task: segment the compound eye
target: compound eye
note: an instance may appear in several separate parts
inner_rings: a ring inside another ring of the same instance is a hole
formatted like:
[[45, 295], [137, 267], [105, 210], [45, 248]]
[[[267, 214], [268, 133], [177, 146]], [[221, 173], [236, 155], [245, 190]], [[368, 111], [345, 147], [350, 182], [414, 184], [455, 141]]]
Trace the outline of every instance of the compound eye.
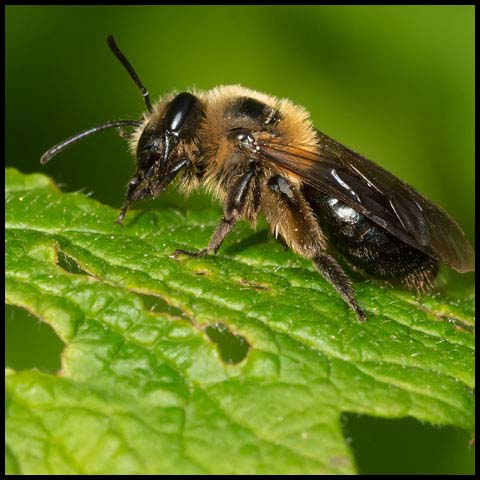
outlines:
[[169, 105], [165, 118], [165, 127], [171, 134], [178, 135], [185, 122], [185, 121], [193, 106], [196, 99], [196, 97], [186, 91], [176, 96]]

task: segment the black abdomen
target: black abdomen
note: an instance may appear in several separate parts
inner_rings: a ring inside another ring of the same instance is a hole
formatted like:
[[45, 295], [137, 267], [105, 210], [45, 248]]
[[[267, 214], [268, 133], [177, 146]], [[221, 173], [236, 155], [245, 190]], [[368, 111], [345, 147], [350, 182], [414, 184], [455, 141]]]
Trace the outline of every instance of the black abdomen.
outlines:
[[413, 289], [422, 290], [429, 287], [438, 270], [438, 261], [400, 240], [349, 206], [310, 187], [304, 185], [304, 193], [318, 220], [320, 227], [328, 238], [333, 248], [343, 255], [348, 262], [356, 269], [377, 277], [400, 282]]

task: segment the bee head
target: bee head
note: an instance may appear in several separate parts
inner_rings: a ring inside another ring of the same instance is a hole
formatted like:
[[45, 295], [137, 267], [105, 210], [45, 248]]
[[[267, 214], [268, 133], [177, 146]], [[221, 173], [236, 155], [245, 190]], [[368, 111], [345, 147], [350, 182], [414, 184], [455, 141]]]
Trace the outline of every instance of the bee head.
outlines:
[[[166, 106], [161, 117], [152, 115], [143, 128], [136, 144], [137, 170], [128, 185], [126, 195], [126, 204], [133, 201], [159, 195], [165, 189], [175, 176], [188, 162], [184, 152], [184, 143], [190, 141], [195, 134], [200, 119], [203, 114], [203, 108], [199, 98], [187, 92], [182, 92], [174, 97]], [[122, 213], [119, 221], [123, 219]]]

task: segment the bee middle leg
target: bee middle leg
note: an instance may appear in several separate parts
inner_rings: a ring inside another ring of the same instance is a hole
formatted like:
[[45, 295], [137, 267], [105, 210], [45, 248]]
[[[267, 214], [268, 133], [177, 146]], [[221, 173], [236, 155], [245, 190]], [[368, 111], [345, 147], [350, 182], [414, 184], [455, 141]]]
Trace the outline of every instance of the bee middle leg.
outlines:
[[211, 238], [207, 247], [198, 251], [194, 252], [181, 249], [177, 249], [172, 255], [174, 259], [181, 254], [187, 255], [193, 257], [200, 257], [217, 252], [226, 236], [233, 228], [236, 223], [242, 216], [248, 208], [254, 211], [258, 211], [258, 186], [255, 180], [256, 163], [250, 162], [245, 172], [240, 175], [238, 180], [233, 183], [228, 192], [224, 210], [224, 214]]
[[223, 217], [220, 222], [217, 226], [215, 231], [211, 238], [207, 247], [197, 251], [190, 251], [182, 249], [178, 249], [172, 254], [173, 258], [176, 258], [178, 255], [183, 254], [192, 257], [199, 257], [206, 256], [212, 252], [216, 253], [218, 250], [227, 234], [232, 230], [237, 220], [236, 216], [231, 216], [233, 217], [227, 218]]

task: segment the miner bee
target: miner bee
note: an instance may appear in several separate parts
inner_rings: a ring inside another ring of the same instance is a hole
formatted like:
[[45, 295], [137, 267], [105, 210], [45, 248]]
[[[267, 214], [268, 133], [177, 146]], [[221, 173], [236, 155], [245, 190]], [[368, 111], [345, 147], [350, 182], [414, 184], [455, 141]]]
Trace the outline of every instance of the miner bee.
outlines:
[[337, 254], [354, 270], [422, 292], [431, 287], [441, 262], [462, 273], [474, 270], [474, 251], [459, 226], [450, 216], [408, 185], [384, 169], [317, 130], [313, 125], [306, 110], [287, 99], [281, 99], [237, 85], [217, 87], [208, 91], [171, 92], [152, 105], [147, 90], [110, 35], [107, 43], [141, 91], [147, 110], [139, 120], [112, 121], [82, 132], [49, 149], [40, 160], [45, 163], [74, 142], [105, 129], [116, 128], [126, 137], [137, 162], [135, 173], [128, 184], [124, 204], [116, 221], [121, 224], [130, 205], [134, 201], [159, 196], [176, 177], [181, 190], [187, 193], [202, 185], [223, 203], [223, 215], [207, 246], [196, 253], [177, 249], [173, 255], [202, 256], [217, 252], [226, 236], [241, 218], [255, 226], [259, 213], [264, 215], [274, 236], [298, 254], [312, 260], [315, 267], [353, 309], [361, 321], [367, 316], [357, 302], [351, 281], [336, 258]]

